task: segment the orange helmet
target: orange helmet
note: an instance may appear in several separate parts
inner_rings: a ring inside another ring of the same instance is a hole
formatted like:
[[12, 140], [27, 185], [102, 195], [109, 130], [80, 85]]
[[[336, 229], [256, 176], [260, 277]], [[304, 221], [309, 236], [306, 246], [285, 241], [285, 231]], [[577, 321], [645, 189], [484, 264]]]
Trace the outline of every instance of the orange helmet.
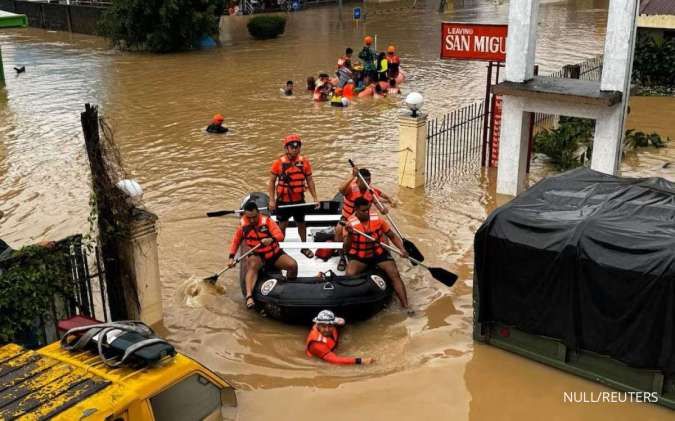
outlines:
[[364, 37], [364, 43], [367, 45], [371, 45], [373, 41], [373, 38], [371, 36], [368, 36]]
[[394, 53], [395, 51], [395, 47], [393, 45], [389, 45], [387, 49], [387, 52], [390, 53]]
[[283, 145], [286, 146], [291, 143], [293, 142], [297, 142], [302, 143], [302, 142], [301, 138], [299, 134], [291, 134], [287, 136], [286, 136], [284, 140]]
[[224, 121], [224, 117], [220, 114], [215, 114], [212, 121], [215, 123], [222, 123]]

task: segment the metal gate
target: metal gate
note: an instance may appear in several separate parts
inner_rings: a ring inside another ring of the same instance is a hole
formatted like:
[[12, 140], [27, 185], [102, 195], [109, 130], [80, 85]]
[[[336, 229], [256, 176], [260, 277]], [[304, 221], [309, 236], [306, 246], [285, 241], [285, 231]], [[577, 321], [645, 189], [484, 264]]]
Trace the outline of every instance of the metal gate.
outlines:
[[480, 167], [481, 163], [482, 137], [487, 110], [485, 104], [485, 100], [453, 111], [441, 117], [427, 121], [427, 128], [426, 175], [428, 180], [442, 176], [449, 169], [460, 163], [466, 166], [474, 167]]

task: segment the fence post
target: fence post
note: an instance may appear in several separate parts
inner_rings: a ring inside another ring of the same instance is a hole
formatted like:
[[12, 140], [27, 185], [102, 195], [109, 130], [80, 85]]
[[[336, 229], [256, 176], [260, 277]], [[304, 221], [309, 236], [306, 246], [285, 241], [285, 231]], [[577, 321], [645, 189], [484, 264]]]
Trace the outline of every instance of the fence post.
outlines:
[[427, 115], [420, 113], [415, 117], [408, 115], [401, 115], [399, 122], [400, 135], [399, 142], [400, 146], [399, 171], [399, 184], [404, 187], [413, 188], [425, 185], [425, 169], [427, 130]]
[[2, 56], [2, 50], [0, 46], [0, 88], [4, 87], [5, 85], [4, 70]]
[[136, 208], [131, 220], [129, 237], [123, 246], [124, 251], [132, 265], [134, 271], [140, 310], [140, 320], [149, 325], [153, 325], [162, 321], [163, 314], [158, 256], [156, 223], [157, 219], [156, 215], [148, 211]]

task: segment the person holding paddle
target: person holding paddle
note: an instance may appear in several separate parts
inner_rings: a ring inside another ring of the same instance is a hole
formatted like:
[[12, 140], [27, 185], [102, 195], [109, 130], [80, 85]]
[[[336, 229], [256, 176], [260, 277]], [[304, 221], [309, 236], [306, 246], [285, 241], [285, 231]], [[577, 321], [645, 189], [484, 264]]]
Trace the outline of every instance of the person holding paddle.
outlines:
[[[299, 235], [302, 241], [306, 242], [306, 228], [305, 219], [306, 207], [300, 206], [283, 209], [279, 206], [293, 205], [305, 203], [304, 193], [308, 188], [318, 208], [319, 202], [312, 174], [312, 167], [309, 160], [300, 154], [302, 141], [298, 134], [291, 134], [286, 137], [283, 142], [285, 154], [272, 163], [271, 176], [268, 183], [269, 205], [269, 210], [273, 212], [277, 210], [276, 214], [281, 230], [284, 234], [291, 216], [297, 225]], [[299, 251], [308, 258], [313, 258], [314, 254], [310, 249], [304, 248]]]
[[[346, 272], [346, 276], [354, 276], [375, 265], [384, 271], [390, 280], [400, 303], [403, 308], [408, 308], [407, 291], [402, 281], [395, 262], [388, 251], [381, 244], [385, 237], [399, 249], [401, 257], [408, 258], [409, 256], [401, 240], [392, 230], [387, 222], [374, 211], [371, 211], [371, 204], [365, 197], [359, 197], [354, 202], [354, 214], [348, 219], [345, 228], [351, 234], [345, 237], [343, 250], [347, 252], [350, 259]], [[371, 238], [368, 238], [362, 234], [366, 234]]]
[[[339, 191], [344, 197], [342, 209], [342, 216], [335, 230], [335, 241], [340, 242], [344, 241], [344, 233], [342, 228], [354, 212], [354, 202], [357, 198], [364, 197], [369, 203], [373, 203], [375, 195], [387, 202], [390, 206], [395, 207], [394, 200], [375, 187], [369, 188], [371, 181], [371, 174], [369, 169], [352, 167], [352, 176], [340, 187]], [[346, 260], [343, 253], [337, 267], [338, 271], [344, 271], [346, 267]], [[388, 213], [387, 207], [376, 201], [376, 206], [383, 215]]]
[[278, 225], [268, 216], [260, 215], [257, 205], [254, 201], [248, 201], [244, 206], [244, 213], [240, 220], [240, 225], [233, 236], [230, 248], [228, 269], [236, 265], [235, 256], [243, 240], [248, 248], [257, 248], [254, 253], [246, 257], [246, 270], [245, 281], [246, 307], [250, 309], [254, 308], [253, 289], [257, 279], [259, 270], [264, 266], [272, 267], [287, 271], [286, 277], [289, 281], [296, 278], [298, 269], [297, 262], [280, 248], [278, 243], [284, 240], [284, 235]]

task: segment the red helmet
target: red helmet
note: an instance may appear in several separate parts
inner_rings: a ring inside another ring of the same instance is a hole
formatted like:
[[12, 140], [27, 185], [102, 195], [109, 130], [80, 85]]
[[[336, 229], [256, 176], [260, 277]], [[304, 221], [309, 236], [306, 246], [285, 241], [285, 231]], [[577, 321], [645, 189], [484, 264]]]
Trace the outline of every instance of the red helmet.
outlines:
[[283, 142], [283, 145], [286, 146], [289, 144], [293, 142], [297, 142], [302, 143], [302, 142], [301, 138], [299, 134], [291, 134], [287, 136], [286, 136]]
[[367, 45], [371, 45], [373, 41], [373, 38], [371, 36], [368, 36], [364, 37], [364, 43]]

